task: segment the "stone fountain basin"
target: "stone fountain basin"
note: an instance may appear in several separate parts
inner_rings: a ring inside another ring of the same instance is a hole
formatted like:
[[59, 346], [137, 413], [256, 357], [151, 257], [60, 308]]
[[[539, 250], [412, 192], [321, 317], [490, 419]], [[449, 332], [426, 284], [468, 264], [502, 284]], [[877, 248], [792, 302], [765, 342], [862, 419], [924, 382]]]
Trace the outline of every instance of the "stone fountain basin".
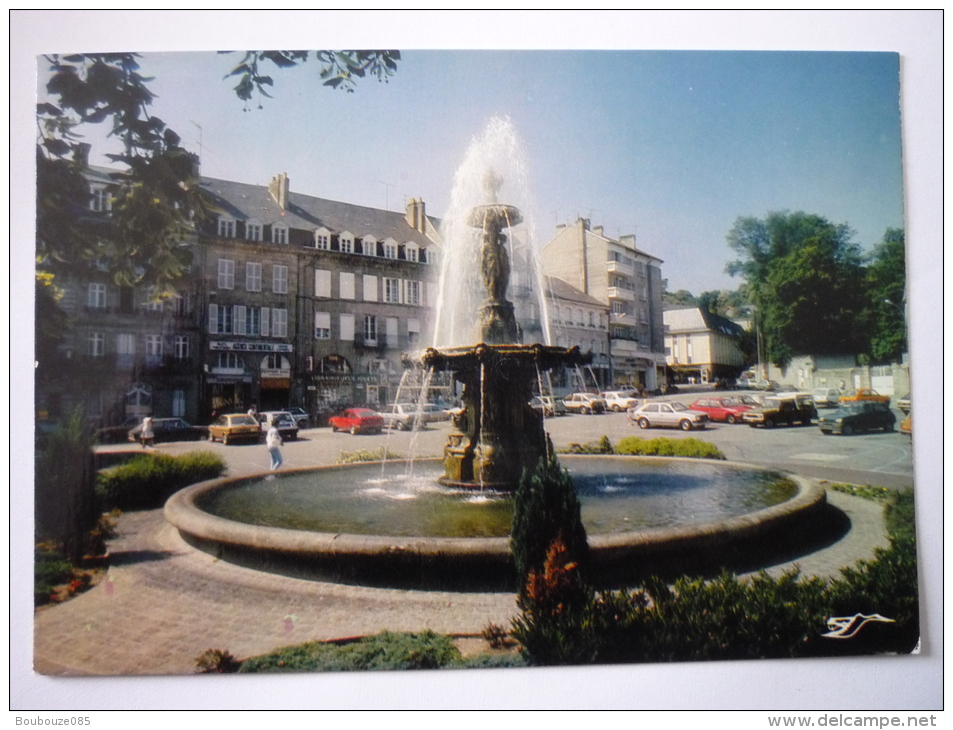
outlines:
[[[233, 485], [237, 479], [225, 478], [195, 484], [173, 495], [165, 504], [165, 516], [187, 543], [221, 559], [251, 568], [309, 579], [374, 586], [470, 591], [507, 591], [515, 589], [515, 573], [507, 537], [414, 537], [317, 532], [247, 524], [209, 514], [198, 507], [196, 501], [205, 494]], [[620, 533], [589, 534], [595, 582], [602, 587], [617, 586], [652, 575], [711, 573], [723, 569], [748, 572], [808, 553], [834, 539], [824, 488], [816, 480], [778, 471], [795, 482], [798, 489], [791, 499], [763, 509], [717, 521]], [[561, 462], [571, 470], [574, 460], [590, 464], [605, 459], [661, 462], [698, 462], [674, 458], [562, 455]], [[292, 473], [344, 472], [367, 463], [286, 471]], [[717, 461], [719, 467], [755, 470], [749, 465]]]

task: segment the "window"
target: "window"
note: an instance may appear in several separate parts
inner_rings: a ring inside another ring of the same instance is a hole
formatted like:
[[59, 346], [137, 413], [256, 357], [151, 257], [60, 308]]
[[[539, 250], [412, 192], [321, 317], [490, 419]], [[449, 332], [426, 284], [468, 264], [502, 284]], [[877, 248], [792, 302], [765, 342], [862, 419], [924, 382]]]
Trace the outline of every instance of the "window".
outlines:
[[99, 283], [93, 283], [89, 285], [87, 304], [90, 308], [99, 309], [106, 309], [106, 285]]
[[328, 270], [315, 270], [315, 278], [314, 295], [318, 297], [331, 298], [331, 272]]
[[373, 302], [378, 302], [378, 294], [377, 277], [373, 275], [363, 275], [363, 291], [364, 301]]
[[234, 260], [222, 259], [218, 259], [218, 289], [234, 289], [235, 264]]
[[399, 322], [398, 318], [390, 317], [386, 319], [386, 345], [391, 348], [398, 348], [399, 346], [398, 330], [399, 326]]
[[128, 367], [132, 365], [135, 357], [135, 336], [132, 334], [116, 334], [116, 343], [117, 365]]
[[262, 241], [263, 235], [262, 223], [249, 221], [246, 224], [246, 240], [253, 241]]
[[237, 335], [246, 335], [246, 307], [243, 305], [234, 305], [232, 309], [232, 313], [233, 333]]
[[401, 299], [400, 298], [401, 280], [394, 278], [384, 278], [384, 301], [387, 303], [400, 303]]
[[217, 306], [217, 333], [222, 334], [228, 334], [232, 333], [232, 308], [228, 306]]
[[362, 240], [362, 253], [366, 256], [377, 256], [377, 240], [372, 236], [365, 236]]
[[285, 225], [272, 225], [272, 243], [287, 245], [288, 241], [288, 229]]
[[590, 311], [589, 311], [588, 315], [589, 323], [588, 321], [589, 327], [595, 327], [595, 316], [594, 312]]
[[244, 363], [240, 356], [233, 352], [219, 352], [216, 361], [215, 368], [219, 370], [227, 370], [244, 372]]
[[103, 187], [97, 187], [92, 189], [92, 196], [90, 200], [90, 209], [95, 212], [106, 212], [111, 211], [111, 206], [112, 200], [109, 191]]
[[355, 277], [354, 273], [348, 272], [340, 272], [340, 298], [353, 300], [355, 297]]
[[410, 319], [408, 322], [408, 343], [412, 345], [420, 343], [420, 319]]
[[271, 311], [272, 318], [271, 337], [287, 337], [288, 327], [288, 309], [274, 308]]
[[353, 253], [354, 240], [352, 235], [348, 233], [341, 233], [339, 240], [339, 250], [343, 253]]
[[172, 395], [172, 416], [181, 418], [186, 415], [186, 400], [185, 391], [181, 389], [174, 389]]
[[340, 316], [340, 328], [341, 330], [340, 339], [344, 341], [353, 341], [355, 336], [355, 319], [353, 314], [347, 313], [342, 313]]
[[192, 304], [191, 295], [187, 294], [183, 295], [175, 295], [172, 299], [172, 311], [175, 316], [186, 316], [191, 314], [192, 310]]
[[320, 229], [315, 231], [315, 248], [326, 251], [330, 249], [330, 233], [325, 229]]
[[88, 338], [88, 353], [90, 357], [103, 357], [105, 353], [104, 345], [105, 341], [104, 334], [99, 332], [90, 332]]
[[259, 308], [249, 307], [245, 309], [245, 335], [257, 336], [261, 334], [261, 311]]
[[383, 246], [385, 258], [392, 259], [397, 259], [398, 247], [396, 243], [390, 241], [386, 241]]
[[236, 220], [224, 217], [218, 217], [218, 225], [217, 232], [219, 237], [228, 238], [235, 238], [235, 221]]
[[272, 287], [274, 293], [282, 294], [286, 294], [288, 290], [288, 267], [281, 265], [273, 265], [273, 278]]
[[190, 339], [188, 335], [175, 335], [174, 342], [174, 356], [176, 360], [182, 361], [191, 360], [191, 354]]
[[246, 280], [245, 287], [247, 291], [260, 292], [262, 284], [262, 275], [263, 265], [259, 263], [250, 262], [245, 265]]
[[261, 366], [263, 370], [271, 370], [275, 371], [279, 370], [284, 371], [290, 371], [290, 363], [288, 359], [282, 355], [276, 353], [272, 353], [267, 355], [262, 359]]
[[364, 341], [366, 345], [377, 345], [377, 318], [373, 315], [364, 315]]
[[161, 357], [163, 354], [163, 343], [162, 336], [158, 334], [147, 334], [145, 337], [145, 353], [147, 357]]
[[407, 261], [417, 262], [419, 257], [418, 256], [418, 248], [416, 244], [412, 242], [408, 242], [405, 246], [405, 256]]
[[144, 310], [152, 312], [161, 312], [164, 308], [164, 299], [157, 294], [155, 288], [151, 287], [146, 291], [144, 301], [141, 303]]
[[416, 305], [421, 305], [420, 296], [420, 282], [418, 281], [407, 280], [405, 283], [404, 302], [407, 304]]
[[326, 312], [315, 312], [314, 315], [315, 339], [331, 339], [331, 334], [330, 326], [331, 318], [330, 313]]

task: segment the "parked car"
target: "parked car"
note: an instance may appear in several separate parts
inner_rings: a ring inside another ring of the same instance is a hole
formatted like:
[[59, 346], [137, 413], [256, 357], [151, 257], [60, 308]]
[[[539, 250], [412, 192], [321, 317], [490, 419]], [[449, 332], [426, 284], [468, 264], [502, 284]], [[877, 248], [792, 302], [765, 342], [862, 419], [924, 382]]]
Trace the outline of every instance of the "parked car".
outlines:
[[754, 407], [759, 407], [763, 402], [765, 396], [761, 394], [741, 394], [733, 397], [739, 404]]
[[744, 413], [742, 417], [744, 422], [753, 427], [762, 426], [769, 428], [784, 424], [791, 425], [798, 423], [805, 425], [810, 425], [813, 419], [817, 417], [817, 412], [810, 394], [784, 394], [765, 398], [763, 404]]
[[822, 388], [813, 390], [812, 396], [817, 407], [837, 407], [842, 393], [837, 388]]
[[680, 403], [672, 401], [651, 401], [644, 404], [628, 412], [628, 418], [638, 424], [639, 428], [660, 427], [667, 427], [680, 428], [684, 430], [703, 429], [707, 426], [708, 417], [704, 412], [693, 410]]
[[574, 393], [563, 399], [564, 406], [568, 412], [587, 414], [604, 413], [606, 409], [606, 404], [604, 400], [593, 394], [589, 393]]
[[[208, 428], [200, 426], [194, 426], [180, 418], [155, 418], [152, 423], [154, 442], [164, 442], [200, 440], [207, 437]], [[136, 427], [128, 431], [127, 439], [132, 442], [139, 442], [143, 424], [139, 423]]]
[[867, 401], [880, 402], [889, 405], [890, 401], [890, 396], [882, 395], [871, 389], [865, 388], [860, 388], [850, 395], [840, 397], [840, 403]]
[[310, 417], [306, 410], [299, 407], [290, 407], [284, 410], [290, 414], [295, 421], [299, 429], [305, 429], [310, 427]]
[[907, 415], [905, 419], [900, 423], [899, 430], [901, 434], [912, 437], [912, 412]]
[[565, 415], [567, 411], [563, 400], [550, 396], [535, 396], [530, 403], [531, 407], [535, 410], [542, 412], [544, 417], [552, 417]]
[[898, 409], [906, 415], [911, 412], [911, 396], [909, 392], [907, 394], [898, 399], [896, 404]]
[[742, 419], [742, 414], [753, 407], [731, 398], [702, 398], [691, 404], [690, 409], [706, 413], [711, 421], [722, 421], [731, 424], [740, 423]]
[[127, 440], [130, 430], [141, 424], [143, 416], [129, 416], [120, 424], [102, 428], [96, 430], [95, 434], [97, 442], [101, 444], [112, 443], [121, 443]]
[[209, 441], [221, 440], [224, 445], [240, 440], [258, 442], [262, 436], [259, 424], [255, 417], [245, 414], [225, 414], [218, 417], [208, 428], [208, 437]]
[[608, 391], [599, 395], [605, 401], [607, 409], [617, 412], [625, 411], [638, 406], [640, 402], [635, 391]]
[[277, 420], [276, 426], [282, 440], [297, 440], [299, 428], [296, 421], [290, 412], [286, 411], [266, 411], [258, 414], [261, 432], [265, 434], [269, 431], [273, 419]]
[[390, 429], [402, 430], [419, 429], [425, 426], [428, 421], [428, 415], [414, 403], [399, 403], [386, 406], [380, 413], [383, 419], [384, 426]]
[[885, 432], [894, 431], [896, 417], [885, 403], [873, 401], [864, 401], [844, 405], [834, 412], [819, 419], [819, 428], [825, 435], [836, 434], [850, 435], [857, 432], [864, 432], [881, 428]]
[[361, 433], [381, 433], [384, 426], [384, 419], [381, 413], [365, 408], [350, 408], [330, 418], [329, 423], [333, 432], [342, 431], [348, 431], [353, 435]]
[[450, 410], [434, 403], [425, 403], [422, 408], [422, 412], [426, 418], [426, 422], [440, 422], [450, 420]]

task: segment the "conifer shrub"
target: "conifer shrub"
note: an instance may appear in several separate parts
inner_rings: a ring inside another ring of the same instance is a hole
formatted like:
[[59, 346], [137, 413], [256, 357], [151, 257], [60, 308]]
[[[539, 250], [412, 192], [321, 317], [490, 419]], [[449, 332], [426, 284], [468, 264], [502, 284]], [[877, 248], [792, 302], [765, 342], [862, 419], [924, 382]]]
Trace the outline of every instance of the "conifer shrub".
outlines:
[[109, 507], [130, 510], [155, 509], [161, 507], [172, 494], [190, 484], [220, 477], [227, 467], [221, 457], [211, 452], [197, 451], [177, 456], [158, 454], [144, 454], [125, 464], [103, 472], [99, 476], [96, 488], [104, 503]]
[[95, 491], [94, 436], [87, 426], [82, 410], [77, 408], [65, 421], [50, 432], [44, 446], [37, 451], [35, 462], [35, 515], [37, 540], [53, 543], [66, 559], [78, 564], [86, 552], [90, 532], [95, 529], [103, 509]]

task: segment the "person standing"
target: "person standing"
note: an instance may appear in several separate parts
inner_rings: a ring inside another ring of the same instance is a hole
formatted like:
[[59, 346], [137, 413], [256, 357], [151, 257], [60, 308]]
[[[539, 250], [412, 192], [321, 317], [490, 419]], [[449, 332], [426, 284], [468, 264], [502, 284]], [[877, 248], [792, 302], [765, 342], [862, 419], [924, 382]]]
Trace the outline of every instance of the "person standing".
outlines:
[[140, 434], [140, 440], [142, 448], [153, 447], [154, 442], [153, 419], [148, 416], [143, 419]]
[[270, 427], [266, 436], [266, 445], [271, 457], [271, 470], [274, 471], [280, 468], [283, 462], [281, 451], [281, 446], [283, 442], [277, 427], [278, 418], [272, 418], [270, 422]]

